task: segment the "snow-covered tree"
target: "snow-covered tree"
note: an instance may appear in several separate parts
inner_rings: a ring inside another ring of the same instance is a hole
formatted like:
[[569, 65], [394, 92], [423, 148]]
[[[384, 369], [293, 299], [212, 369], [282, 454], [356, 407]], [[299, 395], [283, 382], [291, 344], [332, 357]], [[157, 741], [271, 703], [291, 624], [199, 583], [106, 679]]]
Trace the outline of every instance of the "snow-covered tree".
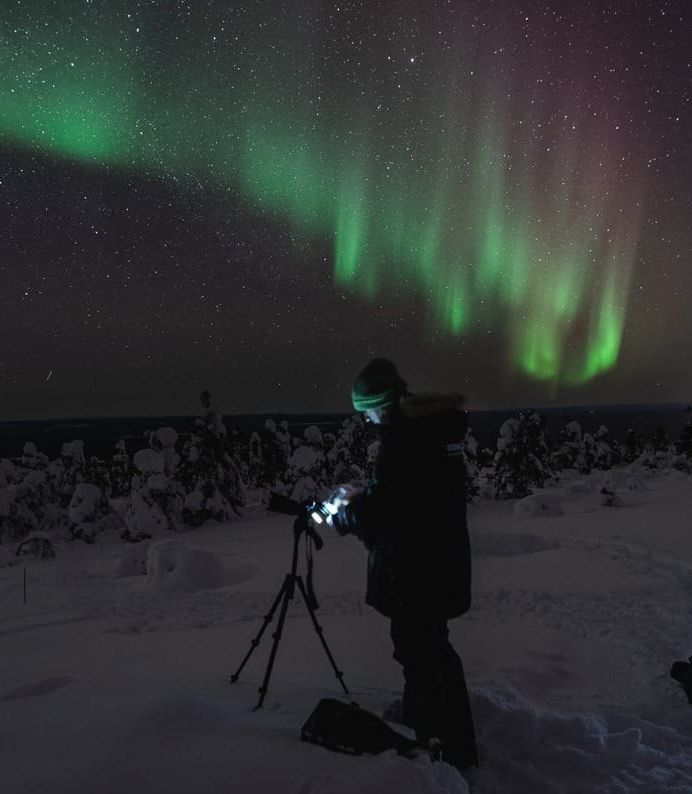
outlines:
[[320, 428], [316, 425], [309, 425], [304, 431], [303, 436], [305, 443], [318, 452], [324, 452], [324, 437]]
[[687, 421], [675, 445], [677, 453], [686, 457], [692, 461], [692, 421]]
[[4, 458], [0, 460], [0, 488], [3, 488], [9, 485], [15, 484], [21, 481], [22, 475], [20, 467], [8, 459]]
[[76, 487], [68, 508], [68, 526], [71, 538], [75, 540], [79, 539], [91, 544], [100, 532], [107, 528], [115, 528], [120, 525], [120, 521], [111, 509], [106, 493], [99, 487], [92, 483], [79, 483]]
[[84, 481], [95, 486], [101, 490], [104, 500], [112, 495], [112, 486], [110, 472], [110, 464], [105, 462], [95, 456], [90, 456], [86, 464], [84, 472]]
[[82, 440], [76, 440], [62, 444], [60, 457], [49, 465], [47, 470], [52, 482], [60, 506], [67, 509], [77, 484], [85, 481], [86, 461], [84, 451], [84, 444]]
[[654, 433], [652, 434], [650, 446], [654, 452], [667, 452], [670, 450], [671, 444], [667, 431], [660, 423], [655, 429]]
[[111, 495], [116, 498], [123, 497], [129, 495], [132, 484], [132, 478], [135, 473], [135, 470], [128, 454], [125, 441], [120, 439], [115, 446], [115, 452], [112, 457], [110, 471]]
[[642, 437], [635, 429], [631, 428], [627, 430], [622, 458], [624, 463], [632, 463], [640, 457], [644, 451], [645, 445]]
[[298, 501], [320, 498], [332, 484], [327, 474], [327, 464], [323, 446], [322, 434], [316, 426], [311, 426], [304, 431], [303, 439], [295, 439], [295, 448], [288, 462], [288, 467], [286, 475], [286, 483], [289, 487], [290, 497]]
[[180, 476], [185, 493], [183, 519], [186, 524], [198, 525], [209, 519], [220, 521], [237, 517], [245, 501], [244, 488], [238, 464], [231, 454], [226, 427], [221, 418], [211, 407], [211, 394], [206, 390], [201, 396], [201, 403], [204, 410], [204, 416], [195, 420], [194, 431], [183, 447]]
[[671, 448], [671, 463], [677, 469], [684, 472], [692, 472], [692, 421], [688, 421], [685, 425], [680, 435], [675, 443]]
[[327, 456], [328, 476], [332, 485], [344, 483], [364, 484], [368, 480], [371, 466], [368, 456], [368, 448], [370, 440], [366, 425], [361, 414], [354, 414], [343, 421], [338, 435], [330, 446]]
[[463, 442], [463, 455], [465, 470], [465, 480], [466, 500], [470, 501], [474, 498], [479, 495], [480, 475], [480, 468], [478, 454], [478, 443], [470, 426], [466, 432]]
[[612, 437], [609, 430], [606, 425], [601, 425], [593, 436], [593, 468], [607, 470], [619, 464], [621, 457], [619, 446]]
[[586, 459], [583, 429], [578, 421], [570, 420], [560, 433], [558, 445], [552, 456], [553, 462], [557, 469], [575, 469], [583, 472], [591, 470], [586, 464]]
[[33, 442], [25, 442], [23, 449], [23, 453], [20, 461], [22, 468], [43, 471], [47, 468], [49, 461], [48, 456], [39, 452], [36, 446]]
[[39, 528], [40, 521], [37, 515], [28, 506], [21, 497], [19, 486], [12, 484], [0, 489], [0, 542], [12, 541], [24, 537]]
[[594, 469], [607, 470], [618, 464], [621, 458], [621, 451], [617, 443], [612, 437], [607, 426], [601, 425], [594, 434], [583, 432], [579, 422], [573, 420], [568, 422], [560, 434], [559, 444], [551, 456], [556, 469], [574, 469], [583, 474], [589, 473]]
[[125, 519], [127, 528], [124, 537], [129, 540], [138, 541], [169, 529], [179, 529], [183, 504], [183, 488], [176, 478], [180, 457], [176, 450], [177, 432], [171, 427], [146, 432], [145, 436], [150, 447], [138, 451], [132, 459], [136, 472], [132, 478], [130, 495], [126, 511]]
[[[55, 517], [54, 492], [45, 471], [34, 469], [23, 469], [4, 460], [0, 467], [5, 485], [0, 484], [0, 542], [7, 540], [13, 541], [45, 528], [50, 528], [53, 523], [61, 524]], [[58, 508], [57, 511], [60, 515], [64, 512]]]
[[261, 436], [259, 432], [255, 430], [251, 435], [248, 444], [247, 462], [243, 467], [243, 477], [248, 484], [254, 487], [261, 487], [264, 483], [264, 453]]
[[543, 420], [537, 412], [533, 411], [529, 413], [520, 412], [518, 416], [506, 420], [501, 427], [498, 439], [493, 478], [496, 498], [519, 498], [529, 495], [534, 487], [543, 487], [545, 483], [554, 473], [546, 440]]
[[291, 454], [291, 442], [289, 434], [284, 426], [278, 427], [273, 419], [267, 419], [263, 426], [254, 429], [243, 453], [240, 458], [242, 466], [242, 475], [250, 487], [282, 490], [287, 471], [288, 461]]

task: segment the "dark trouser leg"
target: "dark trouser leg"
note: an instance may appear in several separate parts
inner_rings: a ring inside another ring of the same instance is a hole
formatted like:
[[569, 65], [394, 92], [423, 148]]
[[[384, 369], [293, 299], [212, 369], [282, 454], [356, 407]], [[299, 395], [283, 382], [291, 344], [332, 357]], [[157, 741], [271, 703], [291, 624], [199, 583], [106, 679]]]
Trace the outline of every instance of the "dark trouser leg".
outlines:
[[391, 622], [391, 632], [394, 645], [394, 658], [403, 665], [405, 682], [403, 702], [403, 721], [416, 731], [417, 741], [424, 742], [435, 735], [442, 740], [444, 758], [459, 768], [478, 765], [474, 729], [462, 662], [449, 642], [446, 620], [427, 615], [395, 615]]
[[443, 734], [443, 750], [446, 760], [460, 768], [479, 765], [473, 720], [462, 661], [448, 640], [448, 632], [445, 624], [444, 678], [445, 682], [444, 709], [445, 718]]

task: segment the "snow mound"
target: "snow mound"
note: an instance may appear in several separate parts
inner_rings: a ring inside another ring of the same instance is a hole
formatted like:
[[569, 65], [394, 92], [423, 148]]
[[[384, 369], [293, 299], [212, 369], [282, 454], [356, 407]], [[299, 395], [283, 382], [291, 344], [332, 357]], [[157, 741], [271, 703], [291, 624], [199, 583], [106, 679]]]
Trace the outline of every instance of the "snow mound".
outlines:
[[149, 585], [155, 590], [162, 593], [181, 592], [195, 592], [199, 590], [218, 588], [230, 583], [223, 563], [211, 552], [201, 549], [190, 548], [176, 540], [166, 540], [151, 544], [147, 552], [146, 565]]
[[605, 472], [599, 484], [601, 488], [606, 488], [611, 491], [615, 491], [626, 487], [629, 480], [635, 479], [631, 473], [623, 469], [614, 469]]
[[571, 482], [566, 485], [566, 489], [567, 493], [572, 494], [585, 494], [590, 493], [592, 489], [587, 483], [580, 481]]
[[522, 517], [551, 517], [564, 515], [562, 504], [557, 496], [542, 493], [528, 496], [521, 499], [516, 502], [514, 510], [515, 514]]
[[671, 794], [692, 791], [692, 759], [687, 740], [673, 729], [656, 725], [633, 715], [613, 715], [606, 718], [587, 713], [562, 713], [539, 709], [513, 692], [481, 687], [472, 694], [472, 706], [478, 733], [482, 767], [478, 779], [478, 789], [484, 794], [507, 794], [511, 792], [530, 792], [534, 794], [575, 794], [585, 792], [592, 794]]
[[147, 573], [147, 555], [150, 543], [144, 542], [129, 546], [124, 554], [117, 563], [115, 574], [115, 578], [122, 578], [134, 576], [143, 575]]

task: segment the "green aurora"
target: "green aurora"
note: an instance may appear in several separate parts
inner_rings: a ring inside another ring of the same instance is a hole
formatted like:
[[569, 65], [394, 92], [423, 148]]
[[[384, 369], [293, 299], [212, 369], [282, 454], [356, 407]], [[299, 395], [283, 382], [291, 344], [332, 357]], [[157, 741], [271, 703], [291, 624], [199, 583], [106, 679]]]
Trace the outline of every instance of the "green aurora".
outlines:
[[[284, 16], [260, 26], [250, 10], [228, 31], [209, 54], [210, 24], [171, 19], [163, 27], [153, 18], [132, 19], [122, 2], [80, 4], [34, 3], [31, 15], [20, 3], [4, 14], [1, 46], [0, 134], [5, 143], [99, 166], [145, 173], [156, 178], [197, 179], [210, 186], [236, 190], [255, 213], [272, 215], [302, 236], [332, 241], [334, 283], [371, 301], [386, 302], [388, 294], [405, 289], [427, 305], [433, 330], [454, 335], [485, 333], [489, 327], [505, 336], [511, 365], [552, 385], [584, 383], [616, 365], [623, 339], [630, 282], [640, 224], [643, 188], [615, 178], [624, 144], [610, 123], [573, 110], [568, 97], [555, 93], [537, 103], [495, 67], [471, 69], [463, 49], [399, 68], [396, 79], [409, 81], [407, 92], [385, 91], [363, 64], [340, 76], [340, 64], [314, 55], [329, 52], [329, 42], [317, 37], [314, 24]], [[379, 52], [362, 60], [386, 70], [392, 60]], [[293, 42], [288, 51], [271, 46], [277, 35]]]

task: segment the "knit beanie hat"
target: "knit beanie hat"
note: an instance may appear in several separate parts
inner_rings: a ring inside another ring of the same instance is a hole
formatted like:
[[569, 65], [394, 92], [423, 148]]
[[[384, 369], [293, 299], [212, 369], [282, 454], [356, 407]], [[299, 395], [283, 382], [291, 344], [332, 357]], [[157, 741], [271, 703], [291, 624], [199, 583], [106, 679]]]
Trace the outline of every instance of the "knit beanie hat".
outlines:
[[407, 384], [400, 376], [395, 366], [390, 360], [383, 358], [375, 358], [366, 366], [356, 378], [351, 393], [352, 402], [355, 409], [361, 412], [386, 406], [394, 402], [407, 393]]

